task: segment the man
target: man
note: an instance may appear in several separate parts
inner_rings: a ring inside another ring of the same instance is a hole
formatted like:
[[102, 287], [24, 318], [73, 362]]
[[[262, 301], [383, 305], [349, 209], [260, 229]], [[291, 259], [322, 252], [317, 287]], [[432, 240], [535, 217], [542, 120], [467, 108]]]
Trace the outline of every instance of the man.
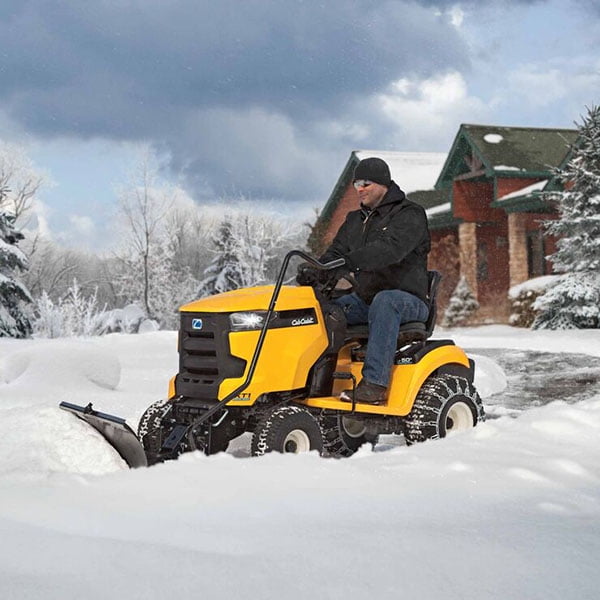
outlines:
[[[362, 372], [363, 376], [355, 391], [356, 402], [380, 404], [385, 402], [400, 324], [412, 321], [426, 321], [429, 309], [425, 301], [428, 289], [427, 256], [430, 249], [430, 239], [425, 212], [422, 207], [408, 200], [396, 183], [392, 181], [388, 165], [381, 159], [374, 157], [360, 161], [355, 170], [353, 184], [359, 196], [361, 208], [348, 214], [330, 246], [319, 261], [326, 262], [342, 257], [347, 261], [337, 274], [352, 273], [357, 283], [355, 291], [333, 301], [343, 308], [348, 325], [369, 323], [368, 347]], [[314, 273], [301, 265], [297, 279], [300, 285], [310, 285], [314, 280]], [[351, 400], [351, 392], [343, 392], [342, 397]]]

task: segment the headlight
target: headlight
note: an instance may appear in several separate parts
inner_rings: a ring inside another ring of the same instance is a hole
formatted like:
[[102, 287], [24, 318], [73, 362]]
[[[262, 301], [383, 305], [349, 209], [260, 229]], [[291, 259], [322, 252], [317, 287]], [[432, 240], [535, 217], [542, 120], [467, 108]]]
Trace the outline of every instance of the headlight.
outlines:
[[[255, 311], [253, 312], [245, 312], [233, 313], [229, 316], [231, 328], [232, 331], [242, 331], [257, 330], [262, 328], [268, 311]], [[273, 318], [277, 315], [274, 311], [272, 318]]]

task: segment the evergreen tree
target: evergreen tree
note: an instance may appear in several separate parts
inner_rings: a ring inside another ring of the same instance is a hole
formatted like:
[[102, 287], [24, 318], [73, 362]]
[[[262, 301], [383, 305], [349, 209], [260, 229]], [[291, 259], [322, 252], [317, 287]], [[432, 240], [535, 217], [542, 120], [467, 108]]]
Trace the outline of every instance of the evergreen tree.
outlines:
[[274, 279], [286, 248], [297, 243], [295, 237], [287, 227], [268, 216], [254, 215], [247, 212], [228, 214], [221, 223], [213, 239], [215, 257], [212, 262], [204, 271], [205, 277], [201, 283], [198, 291], [199, 297], [241, 288], [267, 284]]
[[213, 238], [216, 255], [211, 263], [204, 272], [206, 278], [200, 283], [198, 294], [201, 297], [237, 289], [243, 285], [242, 275], [237, 252], [238, 244], [234, 234], [232, 221], [231, 217], [226, 217], [220, 225], [218, 231]]
[[[28, 337], [31, 333], [31, 325], [25, 309], [26, 304], [33, 301], [28, 290], [18, 279], [19, 272], [27, 269], [27, 259], [21, 250], [16, 245], [24, 237], [21, 233], [16, 231], [14, 227], [15, 216], [0, 211], [0, 337], [8, 337], [21, 338]], [[3, 196], [2, 190], [0, 190], [0, 201]]]
[[551, 257], [555, 270], [565, 274], [558, 283], [536, 301], [534, 308], [539, 312], [532, 327], [553, 329], [566, 328], [600, 328], [600, 107], [591, 107], [579, 128], [579, 136], [572, 150], [572, 155], [566, 167], [556, 172], [556, 177], [566, 188], [562, 191], [548, 193], [548, 198], [556, 202], [559, 213], [558, 220], [549, 222], [546, 226], [548, 232], [559, 237], [555, 254]]
[[479, 304], [475, 298], [465, 277], [463, 275], [460, 279], [451, 297], [448, 305], [445, 311], [442, 325], [445, 327], [452, 327], [464, 324], [473, 313], [479, 308]]

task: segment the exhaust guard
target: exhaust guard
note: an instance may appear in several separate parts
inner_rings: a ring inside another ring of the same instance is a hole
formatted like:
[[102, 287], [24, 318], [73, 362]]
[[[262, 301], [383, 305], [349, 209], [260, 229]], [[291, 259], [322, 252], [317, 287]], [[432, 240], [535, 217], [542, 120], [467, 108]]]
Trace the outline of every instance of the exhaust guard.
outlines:
[[73, 414], [86, 422], [98, 431], [115, 449], [131, 468], [144, 467], [148, 466], [146, 455], [143, 447], [139, 439], [132, 429], [127, 424], [125, 419], [94, 410], [91, 403], [85, 407], [61, 401], [59, 407]]

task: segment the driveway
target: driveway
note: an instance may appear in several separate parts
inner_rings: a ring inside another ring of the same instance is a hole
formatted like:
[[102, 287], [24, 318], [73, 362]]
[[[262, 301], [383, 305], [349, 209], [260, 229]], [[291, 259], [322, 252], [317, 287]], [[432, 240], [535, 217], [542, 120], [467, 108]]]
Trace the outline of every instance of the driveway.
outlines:
[[556, 353], [491, 348], [487, 349], [478, 348], [466, 351], [468, 353], [479, 354], [495, 360], [503, 369], [507, 377], [508, 385], [504, 391], [486, 398], [484, 404], [492, 410], [490, 416], [494, 416], [494, 408], [504, 408], [511, 412], [521, 412], [532, 407], [544, 405], [557, 400], [573, 403], [589, 398], [600, 393], [600, 358], [582, 354]]

